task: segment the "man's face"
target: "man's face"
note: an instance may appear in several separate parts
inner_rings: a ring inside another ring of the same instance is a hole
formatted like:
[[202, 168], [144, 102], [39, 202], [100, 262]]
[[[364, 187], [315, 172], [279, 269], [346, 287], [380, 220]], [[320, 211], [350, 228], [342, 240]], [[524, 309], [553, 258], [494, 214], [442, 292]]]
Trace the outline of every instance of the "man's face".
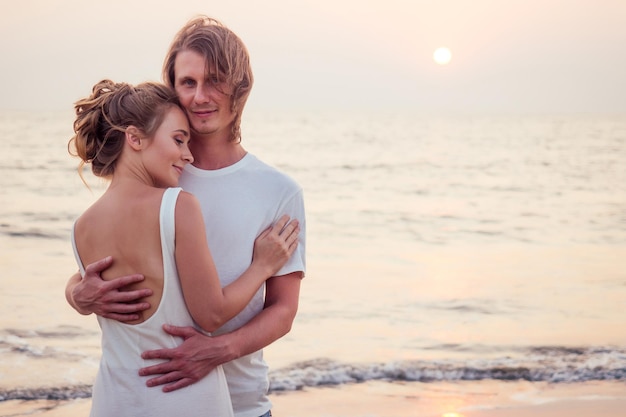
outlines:
[[230, 127], [236, 114], [230, 110], [231, 101], [230, 96], [232, 88], [224, 83], [217, 83], [217, 75], [213, 67], [207, 72], [205, 57], [191, 50], [185, 50], [178, 53], [174, 64], [175, 84], [174, 86], [182, 106], [186, 109], [193, 135], [221, 136], [226, 134], [230, 139]]

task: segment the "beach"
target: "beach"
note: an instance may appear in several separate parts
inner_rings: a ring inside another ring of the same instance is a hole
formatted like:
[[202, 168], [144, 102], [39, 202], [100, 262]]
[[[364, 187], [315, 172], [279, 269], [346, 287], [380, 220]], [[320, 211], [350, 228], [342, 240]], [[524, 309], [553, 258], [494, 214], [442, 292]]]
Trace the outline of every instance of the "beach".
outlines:
[[[555, 116], [440, 116], [393, 113], [388, 115], [287, 113], [270, 115], [250, 113], [243, 127], [245, 148], [292, 176], [304, 187], [307, 210], [307, 272], [302, 285], [299, 311], [291, 333], [267, 348], [274, 416], [383, 417], [391, 416], [458, 417], [527, 416], [626, 416], [626, 301], [626, 152], [626, 120], [619, 115]], [[64, 284], [76, 268], [69, 239], [72, 222], [105, 189], [95, 178], [87, 176], [90, 191], [76, 174], [77, 160], [66, 154], [71, 128], [71, 113], [0, 113], [0, 132], [11, 144], [0, 170], [0, 416], [87, 416], [90, 390], [99, 361], [99, 330], [95, 317], [78, 315], [64, 302]]]
[[[340, 387], [339, 389], [320, 388], [283, 395], [272, 395], [273, 415], [287, 417], [364, 417], [368, 416], [397, 417], [587, 417], [595, 416], [622, 417], [626, 408], [626, 398], [623, 384], [602, 383], [590, 384], [583, 388], [579, 386], [560, 387], [519, 383], [512, 383], [503, 390], [503, 385], [491, 383], [451, 384], [436, 384], [432, 386], [396, 383], [391, 388], [387, 382], [371, 382]], [[90, 399], [83, 399], [69, 402], [39, 401], [27, 404], [16, 402], [12, 404], [0, 404], [0, 416], [23, 415], [27, 412], [44, 417], [86, 416], [89, 412]]]

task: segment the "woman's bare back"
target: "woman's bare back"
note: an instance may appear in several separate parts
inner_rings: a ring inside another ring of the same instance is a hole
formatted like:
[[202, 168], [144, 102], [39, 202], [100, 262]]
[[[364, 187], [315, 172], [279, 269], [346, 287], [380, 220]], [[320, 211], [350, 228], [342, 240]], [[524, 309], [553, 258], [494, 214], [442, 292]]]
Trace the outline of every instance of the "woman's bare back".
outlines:
[[150, 304], [150, 308], [142, 312], [139, 319], [129, 323], [134, 324], [142, 322], [151, 316], [158, 307], [163, 291], [163, 259], [161, 249], [159, 214], [164, 189], [149, 187], [126, 187], [120, 186], [107, 190], [77, 221], [75, 227], [75, 239], [79, 255], [84, 265], [111, 255], [114, 261], [111, 267], [102, 273], [102, 278], [106, 280], [139, 272], [145, 276], [144, 282], [128, 286], [126, 290], [142, 288], [150, 288], [154, 293], [143, 300]]

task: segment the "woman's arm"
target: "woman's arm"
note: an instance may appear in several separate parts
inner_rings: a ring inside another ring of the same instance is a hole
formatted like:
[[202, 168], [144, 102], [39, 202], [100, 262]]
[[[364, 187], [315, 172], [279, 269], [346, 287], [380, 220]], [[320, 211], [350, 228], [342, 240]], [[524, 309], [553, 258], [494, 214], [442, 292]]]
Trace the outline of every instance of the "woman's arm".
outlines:
[[255, 242], [254, 255], [250, 267], [234, 282], [222, 289], [215, 265], [208, 246], [203, 218], [198, 200], [189, 193], [181, 192], [178, 198], [176, 209], [176, 248], [175, 253], [178, 272], [186, 304], [194, 320], [206, 331], [214, 331], [237, 314], [247, 305], [264, 281], [278, 271], [286, 262], [297, 247], [299, 227], [295, 220], [287, 224], [289, 217], [284, 215], [274, 226], [269, 228], [260, 235]]

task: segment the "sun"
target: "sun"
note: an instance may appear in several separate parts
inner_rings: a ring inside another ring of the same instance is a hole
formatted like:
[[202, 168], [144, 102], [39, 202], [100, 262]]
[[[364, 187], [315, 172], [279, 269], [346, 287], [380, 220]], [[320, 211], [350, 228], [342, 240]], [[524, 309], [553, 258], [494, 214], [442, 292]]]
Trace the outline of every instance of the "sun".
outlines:
[[433, 58], [436, 63], [440, 65], [445, 65], [449, 63], [452, 57], [451, 50], [446, 47], [440, 47], [435, 50], [433, 54]]

